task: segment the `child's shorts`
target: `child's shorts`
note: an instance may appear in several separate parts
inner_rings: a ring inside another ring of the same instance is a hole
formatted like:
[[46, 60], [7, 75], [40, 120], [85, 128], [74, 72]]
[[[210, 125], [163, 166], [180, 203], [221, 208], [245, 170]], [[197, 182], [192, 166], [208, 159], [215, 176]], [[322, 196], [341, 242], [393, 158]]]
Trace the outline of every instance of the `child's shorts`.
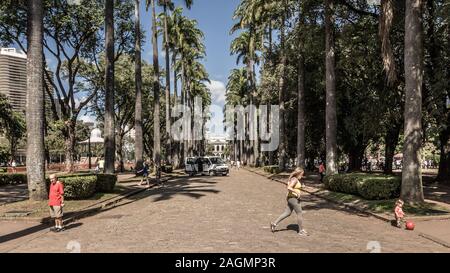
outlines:
[[51, 218], [62, 218], [63, 216], [63, 208], [60, 206], [51, 206], [49, 207], [50, 211]]

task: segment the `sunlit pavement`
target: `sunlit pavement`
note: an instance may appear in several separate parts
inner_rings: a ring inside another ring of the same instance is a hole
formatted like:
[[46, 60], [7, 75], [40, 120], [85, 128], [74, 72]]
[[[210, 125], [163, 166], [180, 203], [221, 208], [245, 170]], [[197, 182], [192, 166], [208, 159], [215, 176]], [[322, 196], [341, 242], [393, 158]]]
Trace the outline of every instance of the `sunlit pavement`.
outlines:
[[397, 229], [384, 222], [365, 215], [359, 215], [352, 211], [346, 211], [321, 199], [305, 194], [303, 198], [304, 221], [305, 229], [310, 233], [309, 237], [297, 236], [297, 226], [294, 214], [279, 225], [277, 232], [271, 234], [269, 225], [285, 208], [285, 190], [284, 186], [242, 169], [232, 171], [229, 177], [178, 177], [168, 182], [165, 187], [152, 189], [130, 199], [123, 205], [72, 224], [69, 229], [61, 233], [53, 233], [41, 230], [16, 239], [12, 236], [5, 237], [12, 232], [27, 228], [23, 223], [0, 222], [0, 251], [23, 252], [206, 252], [396, 252], [450, 252], [450, 249], [418, 236], [418, 233]]

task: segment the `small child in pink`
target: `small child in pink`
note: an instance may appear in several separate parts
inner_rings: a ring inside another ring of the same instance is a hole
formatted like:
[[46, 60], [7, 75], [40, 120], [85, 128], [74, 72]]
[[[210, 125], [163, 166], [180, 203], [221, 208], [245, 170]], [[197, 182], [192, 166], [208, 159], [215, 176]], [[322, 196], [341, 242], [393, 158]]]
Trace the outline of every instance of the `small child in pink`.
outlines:
[[399, 200], [397, 200], [395, 209], [394, 210], [395, 215], [396, 225], [398, 228], [401, 228], [405, 221], [404, 220], [405, 215], [402, 208], [404, 203], [400, 198]]

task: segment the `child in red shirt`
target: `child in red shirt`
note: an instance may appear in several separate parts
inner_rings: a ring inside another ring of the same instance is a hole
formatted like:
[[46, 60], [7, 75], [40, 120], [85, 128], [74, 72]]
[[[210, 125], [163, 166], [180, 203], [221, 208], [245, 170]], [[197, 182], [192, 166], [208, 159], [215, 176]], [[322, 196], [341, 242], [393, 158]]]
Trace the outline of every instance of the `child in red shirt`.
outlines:
[[322, 184], [323, 180], [323, 179], [325, 175], [325, 167], [322, 161], [319, 166], [320, 181]]
[[404, 213], [402, 208], [404, 203], [400, 198], [396, 203], [396, 206], [394, 210], [395, 218], [397, 227], [400, 228], [401, 228], [403, 223], [405, 222], [404, 219], [405, 214]]
[[58, 180], [55, 174], [49, 176], [51, 182], [50, 186], [49, 195], [49, 200], [48, 204], [50, 209], [50, 213], [51, 217], [55, 219], [55, 227], [50, 230], [57, 232], [64, 230], [62, 218], [63, 217], [64, 195], [64, 188], [62, 182], [58, 181]]

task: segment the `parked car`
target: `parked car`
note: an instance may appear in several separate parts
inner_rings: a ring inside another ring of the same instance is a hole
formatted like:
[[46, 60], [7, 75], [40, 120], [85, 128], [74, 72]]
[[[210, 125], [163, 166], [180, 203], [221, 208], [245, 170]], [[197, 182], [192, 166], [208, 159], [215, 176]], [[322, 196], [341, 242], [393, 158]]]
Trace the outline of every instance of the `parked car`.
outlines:
[[198, 173], [199, 169], [198, 167], [199, 159], [200, 158], [194, 157], [187, 157], [185, 160], [185, 173], [191, 176], [192, 176]]
[[202, 157], [202, 168], [201, 173], [205, 175], [215, 176], [216, 175], [221, 175], [225, 176], [229, 174], [229, 167], [223, 159], [219, 157], [210, 157], [206, 156], [208, 157]]
[[187, 157], [185, 160], [185, 173], [191, 176], [193, 176], [197, 174], [214, 176], [217, 175], [221, 175], [225, 176], [229, 174], [229, 167], [223, 159], [219, 157], [211, 156], [206, 156], [202, 157]]

